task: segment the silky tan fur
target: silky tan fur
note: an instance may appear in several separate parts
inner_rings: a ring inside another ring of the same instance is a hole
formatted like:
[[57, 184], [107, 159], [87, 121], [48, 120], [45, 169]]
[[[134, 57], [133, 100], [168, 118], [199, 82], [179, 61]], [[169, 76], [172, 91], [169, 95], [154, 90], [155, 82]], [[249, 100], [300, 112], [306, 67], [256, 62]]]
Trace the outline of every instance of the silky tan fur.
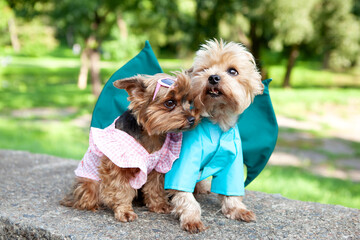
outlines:
[[[226, 43], [223, 41], [212, 40], [206, 42], [196, 54], [192, 68], [187, 71], [192, 80], [192, 91], [191, 93], [194, 97], [194, 106], [202, 117], [207, 117], [214, 123], [219, 125], [224, 132], [235, 126], [238, 120], [239, 115], [250, 105], [256, 95], [262, 94], [264, 88], [252, 54], [245, 49], [242, 45], [232, 42]], [[201, 209], [199, 204], [195, 199], [193, 193], [172, 190], [172, 203], [174, 206], [173, 213], [179, 217], [181, 227], [191, 233], [195, 233], [200, 232], [206, 229], [201, 220]], [[256, 216], [252, 211], [248, 210], [242, 202], [242, 196], [225, 196], [219, 195], [221, 201], [223, 214], [228, 218], [249, 222], [256, 220]], [[205, 180], [196, 184], [195, 193], [208, 193], [210, 190], [210, 185]], [[209, 83], [209, 76], [216, 75], [221, 79], [216, 85]], [[229, 69], [235, 69], [238, 75], [233, 75], [229, 73]], [[215, 97], [208, 92], [214, 92], [218, 93]]]
[[[115, 81], [114, 86], [121, 89], [125, 89], [129, 95], [130, 104], [127, 111], [117, 120], [115, 127], [126, 132], [134, 138], [150, 153], [160, 150], [166, 138], [167, 132], [176, 132], [183, 131], [190, 128], [199, 117], [197, 117], [193, 123], [189, 123], [189, 118], [194, 118], [194, 111], [190, 109], [190, 79], [188, 75], [178, 72], [175, 77], [165, 74], [157, 74], [153, 76], [144, 76], [140, 75], [130, 78]], [[76, 178], [74, 186], [72, 190], [61, 202], [62, 205], [79, 209], [96, 211], [101, 206], [107, 207], [113, 210], [115, 218], [122, 222], [133, 221], [138, 218], [132, 207], [132, 201], [137, 195], [137, 190], [131, 187], [129, 181], [132, 178], [139, 172], [139, 168], [121, 168], [117, 166], [105, 156], [101, 160], [99, 171], [100, 182], [94, 180], [83, 178]], [[153, 170], [147, 177], [147, 181], [141, 189], [144, 197], [144, 201], [149, 210], [158, 213], [169, 213], [171, 209], [164, 187], [164, 175]], [[159, 78], [167, 78], [178, 79], [171, 88], [161, 87], [153, 101], [153, 95]], [[175, 108], [170, 109], [164, 105], [169, 99], [176, 102]]]

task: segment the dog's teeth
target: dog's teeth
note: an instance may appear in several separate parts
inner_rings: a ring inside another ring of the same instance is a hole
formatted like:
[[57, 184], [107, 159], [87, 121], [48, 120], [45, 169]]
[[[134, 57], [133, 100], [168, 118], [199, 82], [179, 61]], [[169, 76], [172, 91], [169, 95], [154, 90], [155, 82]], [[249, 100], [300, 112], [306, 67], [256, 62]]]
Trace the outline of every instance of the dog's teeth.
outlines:
[[220, 93], [219, 89], [215, 88], [216, 87], [211, 87], [208, 91], [208, 93], [214, 96], [219, 96], [220, 94]]
[[219, 91], [217, 89], [213, 88], [210, 90], [210, 93], [214, 94], [218, 94]]

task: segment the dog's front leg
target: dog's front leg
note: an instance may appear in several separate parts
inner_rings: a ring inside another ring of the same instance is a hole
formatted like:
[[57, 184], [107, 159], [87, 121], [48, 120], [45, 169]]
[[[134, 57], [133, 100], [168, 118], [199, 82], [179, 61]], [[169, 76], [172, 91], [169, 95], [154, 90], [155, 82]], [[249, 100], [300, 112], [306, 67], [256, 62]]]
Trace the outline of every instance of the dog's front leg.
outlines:
[[241, 196], [229, 196], [219, 195], [222, 205], [222, 211], [225, 216], [230, 219], [239, 220], [241, 220], [247, 222], [255, 221], [256, 220], [256, 216], [254, 212], [250, 210], [247, 210], [246, 206], [245, 205], [242, 201], [243, 197]]
[[138, 217], [134, 211], [132, 207], [132, 202], [137, 193], [136, 189], [133, 189], [130, 184], [129, 181], [140, 169], [128, 168], [120, 168], [113, 163], [109, 159], [103, 158], [101, 164], [99, 168], [99, 172], [101, 180], [100, 185], [100, 202], [112, 209], [114, 213], [116, 219], [122, 222], [127, 222], [136, 220]]
[[211, 191], [211, 181], [207, 180], [203, 180], [201, 181], [196, 183], [195, 189], [194, 190], [194, 194], [209, 194]]
[[166, 192], [164, 188], [164, 174], [156, 172], [154, 169], [148, 176], [147, 181], [144, 186], [143, 185], [142, 191], [144, 194], [144, 201], [146, 205], [149, 209], [150, 211], [158, 213], [170, 213], [171, 211], [171, 207], [168, 201], [167, 193]]
[[170, 192], [174, 195], [171, 201], [173, 205], [174, 209], [173, 208], [173, 213], [178, 216], [180, 220], [180, 224], [183, 229], [191, 233], [197, 233], [202, 231], [206, 229], [201, 220], [201, 211], [200, 204], [196, 200], [193, 194], [194, 193], [177, 191], [174, 190]]

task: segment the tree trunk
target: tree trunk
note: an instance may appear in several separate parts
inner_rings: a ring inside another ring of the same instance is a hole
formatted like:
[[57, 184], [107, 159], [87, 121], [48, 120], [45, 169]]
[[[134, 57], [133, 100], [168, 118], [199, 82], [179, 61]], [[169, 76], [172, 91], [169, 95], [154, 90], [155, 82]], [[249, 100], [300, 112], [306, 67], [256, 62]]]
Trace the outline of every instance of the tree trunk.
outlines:
[[87, 85], [88, 72], [90, 71], [92, 93], [97, 97], [99, 96], [102, 89], [101, 81], [100, 76], [100, 53], [98, 49], [98, 43], [94, 36], [90, 36], [86, 41], [86, 46], [83, 51], [81, 55], [81, 66], [78, 81], [78, 87], [81, 89], [85, 89]]
[[283, 87], [287, 88], [290, 87], [290, 76], [293, 68], [295, 64], [295, 62], [299, 54], [299, 49], [298, 45], [293, 45], [291, 49], [288, 61], [286, 72], [283, 83]]
[[81, 56], [81, 63], [80, 72], [78, 78], [78, 84], [77, 84], [80, 89], [85, 89], [87, 85], [89, 68], [89, 50], [87, 47], [82, 51]]
[[20, 52], [21, 47], [20, 44], [18, 37], [16, 26], [15, 19], [14, 17], [11, 17], [8, 21], [9, 30], [10, 34], [11, 43], [13, 48], [15, 52]]
[[120, 14], [118, 14], [117, 20], [117, 24], [119, 29], [121, 38], [125, 40], [128, 38], [128, 32], [126, 22], [125, 22]]
[[204, 32], [204, 28], [202, 23], [203, 21], [202, 15], [203, 16], [202, 12], [203, 6], [203, 1], [199, 0], [196, 0], [195, 18], [194, 29], [192, 33], [193, 35], [191, 45], [191, 49], [197, 50], [198, 49], [200, 44], [203, 40]]
[[330, 52], [328, 49], [324, 54], [322, 65], [323, 70], [324, 69], [328, 69], [329, 68]]
[[75, 43], [74, 38], [74, 32], [72, 26], [71, 26], [67, 28], [66, 31], [66, 38], [67, 44], [69, 47], [73, 47], [74, 43]]
[[246, 48], [251, 49], [251, 44], [250, 40], [243, 31], [242, 29], [239, 29], [238, 34], [239, 39], [242, 44], [245, 45]]
[[261, 57], [260, 56], [261, 42], [260, 36], [259, 38], [256, 32], [257, 30], [257, 25], [256, 21], [252, 20], [250, 24], [250, 32], [251, 46], [250, 50], [254, 57], [257, 67], [261, 73], [262, 79], [263, 80], [268, 78], [266, 69], [263, 67], [261, 61], [260, 62]]
[[102, 89], [100, 75], [100, 54], [98, 50], [96, 49], [91, 49], [90, 54], [90, 70], [92, 86], [92, 93], [96, 96], [98, 97], [99, 96]]
[[[256, 32], [257, 24], [255, 21], [251, 21], [250, 26], [250, 30], [251, 46], [250, 50], [252, 53], [256, 61], [257, 63], [259, 58], [260, 60], [260, 40], [257, 35]], [[262, 66], [258, 66], [259, 68]], [[258, 65], [260, 65], [259, 63]]]

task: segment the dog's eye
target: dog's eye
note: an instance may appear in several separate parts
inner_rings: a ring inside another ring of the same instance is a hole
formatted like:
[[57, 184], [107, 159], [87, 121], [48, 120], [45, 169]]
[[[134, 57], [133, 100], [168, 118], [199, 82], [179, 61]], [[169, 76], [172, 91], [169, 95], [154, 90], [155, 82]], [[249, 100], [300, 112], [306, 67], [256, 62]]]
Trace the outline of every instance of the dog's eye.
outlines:
[[190, 110], [194, 109], [194, 102], [193, 101], [189, 101], [190, 106]]
[[171, 109], [175, 108], [176, 104], [176, 101], [174, 100], [169, 100], [165, 102], [164, 105], [166, 108]]
[[230, 68], [227, 70], [228, 74], [235, 76], [239, 74], [238, 73], [236, 69], [234, 68]]

